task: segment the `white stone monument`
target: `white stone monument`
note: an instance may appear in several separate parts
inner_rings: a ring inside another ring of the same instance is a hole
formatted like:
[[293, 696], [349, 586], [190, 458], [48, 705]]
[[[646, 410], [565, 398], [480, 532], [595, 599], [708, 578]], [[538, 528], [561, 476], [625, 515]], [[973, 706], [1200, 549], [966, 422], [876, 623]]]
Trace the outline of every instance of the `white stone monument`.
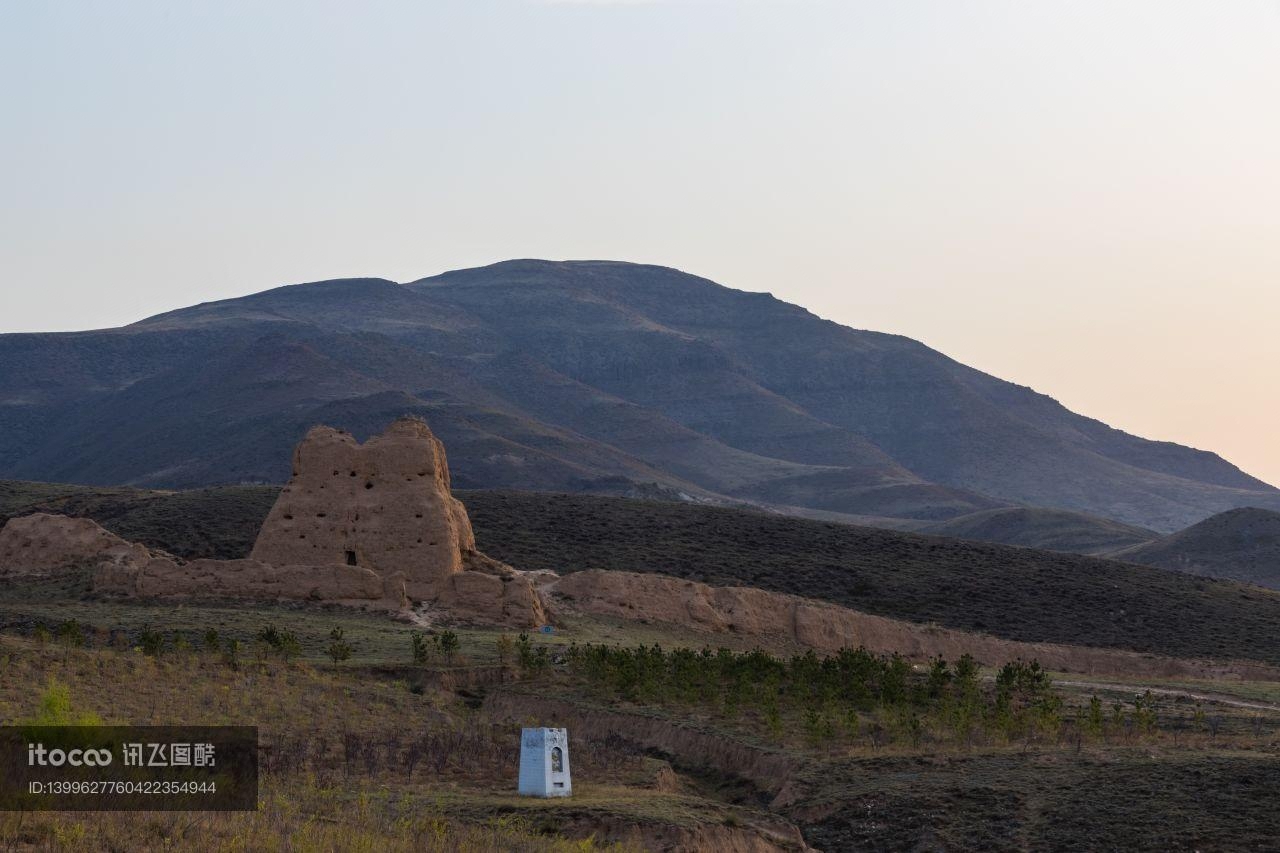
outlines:
[[570, 764], [566, 728], [523, 728], [522, 732], [519, 780], [519, 794], [524, 796], [551, 797], [569, 796], [571, 792]]

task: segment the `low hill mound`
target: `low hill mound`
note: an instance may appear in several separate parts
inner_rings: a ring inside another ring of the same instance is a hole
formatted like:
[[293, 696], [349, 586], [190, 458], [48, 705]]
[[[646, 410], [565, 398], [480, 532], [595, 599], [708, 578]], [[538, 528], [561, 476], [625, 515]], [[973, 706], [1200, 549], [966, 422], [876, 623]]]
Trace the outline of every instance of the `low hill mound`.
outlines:
[[1280, 590], [1280, 513], [1254, 508], [1241, 508], [1218, 514], [1183, 530], [1152, 542], [1116, 552], [1114, 558], [1151, 566], [1217, 578], [1228, 578]]
[[1024, 507], [1003, 507], [970, 514], [929, 525], [919, 532], [952, 537], [1088, 555], [1101, 555], [1153, 541], [1160, 536], [1156, 532], [1085, 514], [1067, 511]]
[[[1280, 595], [1257, 587], [1105, 559], [692, 504], [582, 495], [458, 490], [473, 523], [478, 548], [520, 569], [570, 572], [595, 568], [661, 573], [718, 586], [748, 586], [829, 601], [872, 614], [1026, 641], [1123, 648], [1178, 657], [1240, 658], [1280, 663]], [[227, 559], [246, 556], [279, 488], [239, 487], [172, 493], [56, 487], [0, 482], [0, 518], [54, 505], [54, 510], [92, 517], [117, 534], [185, 557], [206, 556], [205, 547]], [[14, 490], [39, 499], [21, 507]]]

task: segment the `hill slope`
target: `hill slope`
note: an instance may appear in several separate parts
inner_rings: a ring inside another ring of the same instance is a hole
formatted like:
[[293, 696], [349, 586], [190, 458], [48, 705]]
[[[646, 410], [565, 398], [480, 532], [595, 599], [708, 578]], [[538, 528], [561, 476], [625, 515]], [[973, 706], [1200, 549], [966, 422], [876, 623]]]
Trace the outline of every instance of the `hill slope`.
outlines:
[[290, 286], [171, 312], [119, 329], [64, 334], [0, 335], [0, 477], [167, 487], [285, 480], [289, 450], [309, 425], [323, 420], [363, 437], [406, 411], [426, 415], [448, 445], [459, 483], [475, 486], [626, 494], [651, 489], [721, 503], [744, 502], [845, 516], [937, 521], [1014, 504], [1061, 508], [1170, 532], [1229, 508], [1252, 504], [1280, 509], [1280, 493], [1211, 453], [1137, 438], [1070, 412], [1048, 397], [973, 370], [905, 337], [845, 328], [766, 294], [740, 292], [669, 268], [609, 262], [512, 261], [402, 285], [379, 279], [351, 279]]
[[[461, 491], [482, 550], [523, 569], [548, 569], [563, 573], [593, 568], [662, 573], [718, 585], [744, 585], [822, 599], [883, 616], [993, 634], [1015, 640], [1115, 647], [1182, 657], [1244, 658], [1280, 663], [1280, 595], [1263, 589], [1103, 559], [807, 520], [746, 510], [595, 496], [481, 491]], [[183, 556], [245, 556], [278, 491], [275, 487], [237, 487], [170, 493], [0, 482], [0, 519], [42, 508], [91, 517], [116, 533]]]
[[1131, 562], [1212, 577], [1233, 579], [1280, 590], [1280, 513], [1254, 508], [1241, 508], [1216, 515], [1186, 529], [1152, 542], [1116, 551], [1112, 556]]
[[1152, 531], [1080, 513], [1025, 507], [1005, 507], [975, 513], [928, 525], [918, 531], [936, 535], [1090, 555], [1102, 555], [1157, 539], [1160, 535]]

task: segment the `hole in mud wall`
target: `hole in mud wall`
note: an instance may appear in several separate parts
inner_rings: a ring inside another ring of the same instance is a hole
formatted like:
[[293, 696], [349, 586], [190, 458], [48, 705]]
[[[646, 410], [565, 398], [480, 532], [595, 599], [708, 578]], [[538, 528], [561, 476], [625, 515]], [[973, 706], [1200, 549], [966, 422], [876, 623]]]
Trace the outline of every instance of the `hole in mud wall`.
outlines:
[[357, 566], [357, 562], [356, 553], [350, 549], [345, 552], [346, 564], [349, 566]]
[[365, 484], [365, 488], [368, 489], [372, 489], [373, 487], [373, 483], [371, 482], [366, 482]]

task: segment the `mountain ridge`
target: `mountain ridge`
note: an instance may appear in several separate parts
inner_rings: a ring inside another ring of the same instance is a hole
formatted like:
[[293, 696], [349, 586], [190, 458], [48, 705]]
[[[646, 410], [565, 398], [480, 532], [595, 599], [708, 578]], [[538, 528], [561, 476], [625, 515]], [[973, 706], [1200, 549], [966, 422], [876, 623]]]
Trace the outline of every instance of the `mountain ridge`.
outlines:
[[279, 482], [286, 473], [268, 459], [337, 407], [357, 434], [382, 427], [360, 412], [362, 404], [389, 420], [404, 410], [447, 422], [449, 446], [458, 445], [458, 475], [473, 486], [624, 493], [650, 485], [699, 500], [935, 522], [1001, 507], [1036, 506], [1092, 514], [1167, 533], [1237, 505], [1280, 507], [1280, 492], [1211, 453], [1131, 436], [1068, 410], [1045, 395], [974, 370], [907, 337], [845, 327], [767, 294], [742, 292], [676, 270], [643, 264], [522, 260], [445, 273], [403, 284], [375, 278], [339, 279], [282, 287], [158, 314], [121, 328], [88, 332], [0, 335], [0, 477], [186, 487], [223, 482]]

